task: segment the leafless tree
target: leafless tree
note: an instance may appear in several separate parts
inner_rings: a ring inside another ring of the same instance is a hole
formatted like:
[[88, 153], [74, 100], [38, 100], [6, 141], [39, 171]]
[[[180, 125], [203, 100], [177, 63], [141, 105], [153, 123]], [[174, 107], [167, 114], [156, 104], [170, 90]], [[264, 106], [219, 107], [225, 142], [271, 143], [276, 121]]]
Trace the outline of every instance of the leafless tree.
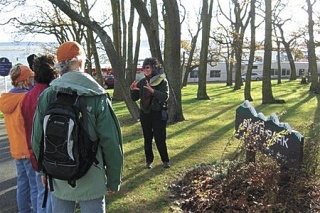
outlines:
[[[191, 39], [189, 44], [188, 41], [183, 41], [182, 44], [182, 49], [184, 49], [185, 50], [183, 54], [182, 61], [182, 65], [185, 69], [185, 71], [183, 75], [182, 86], [186, 86], [187, 85], [188, 77], [191, 71], [197, 67], [199, 66], [199, 58], [195, 58], [195, 54], [196, 54], [198, 49], [197, 47], [197, 43], [200, 32], [202, 30], [201, 21], [200, 14], [201, 16], [201, 12], [199, 9], [199, 11], [196, 15], [196, 28], [192, 27], [192, 30], [188, 22], [188, 32]], [[187, 55], [187, 62], [185, 65], [185, 55]], [[192, 32], [195, 31], [195, 33]]]
[[265, 40], [264, 49], [263, 78], [262, 99], [262, 103], [266, 104], [275, 102], [274, 101], [274, 99], [272, 91], [271, 82], [271, 78], [270, 74], [272, 57], [272, 0], [265, 0]]
[[251, 95], [251, 77], [254, 60], [254, 58], [256, 47], [256, 26], [255, 22], [256, 18], [256, 9], [255, 11], [256, 5], [256, 0], [251, 0], [250, 5], [250, 15], [251, 19], [250, 22], [251, 37], [250, 44], [250, 50], [248, 67], [246, 77], [246, 81], [244, 91], [244, 99], [249, 101], [253, 101], [253, 99]]
[[[235, 51], [236, 66], [235, 79], [235, 83], [234, 90], [236, 90], [240, 89], [243, 83], [242, 81], [241, 74], [242, 65], [241, 65], [243, 50], [242, 52], [243, 48], [244, 37], [246, 29], [248, 26], [251, 17], [248, 15], [249, 1], [247, 1], [231, 0], [230, 8], [230, 12], [232, 8], [233, 9], [234, 21], [232, 18], [231, 12], [228, 14], [225, 13], [221, 5], [221, 1], [218, 1], [218, 6], [222, 15], [229, 21], [233, 30], [232, 34], [233, 42], [233, 47]], [[225, 4], [225, 1], [223, 1], [223, 4]]]
[[233, 84], [233, 80], [234, 60], [234, 49], [232, 43], [232, 36], [229, 35], [232, 34], [232, 30], [228, 27], [223, 24], [219, 21], [218, 17], [217, 15], [217, 20], [219, 24], [219, 26], [213, 30], [211, 37], [220, 47], [221, 51], [219, 57], [224, 59], [225, 62], [227, 75], [226, 86], [232, 86]]
[[128, 54], [126, 62], [126, 79], [129, 84], [135, 80], [136, 76], [137, 67], [137, 63], [139, 58], [140, 45], [141, 41], [140, 40], [141, 26], [141, 22], [139, 19], [138, 22], [136, 30], [136, 45], [134, 49], [134, 45], [133, 38], [135, 14], [134, 8], [132, 4], [130, 4], [130, 14], [128, 24], [128, 51], [127, 49]]
[[165, 38], [164, 65], [169, 81], [170, 86], [169, 111], [169, 122], [176, 122], [185, 120], [183, 114], [181, 102], [182, 99], [181, 94], [181, 83], [182, 75], [180, 65], [181, 34], [181, 30], [179, 8], [176, 0], [163, 0], [164, 8], [162, 12], [165, 25]]
[[[188, 45], [189, 47], [184, 48], [188, 50], [187, 56], [188, 55], [187, 63], [185, 66], [185, 72], [183, 76], [183, 79], [182, 86], [186, 86], [187, 85], [188, 77], [191, 71], [195, 68], [199, 66], [199, 62], [194, 60], [194, 56], [197, 48], [197, 42], [199, 34], [201, 30], [201, 26], [200, 28], [201, 22], [198, 22], [197, 26], [197, 30], [194, 36], [192, 33], [190, 29], [189, 32], [191, 39], [190, 45]], [[183, 61], [184, 63], [184, 59], [183, 57]], [[183, 67], [183, 64], [182, 65]]]
[[150, 51], [152, 56], [158, 58], [161, 63], [163, 64], [163, 60], [160, 46], [159, 33], [159, 29], [158, 31], [159, 26], [157, 21], [155, 24], [153, 20], [149, 14], [145, 4], [142, 0], [130, 0], [132, 5], [133, 5], [137, 12], [138, 12], [140, 20], [144, 27], [148, 38], [148, 42], [150, 47]]
[[271, 76], [270, 72], [271, 72], [272, 50], [272, 0], [265, 0], [265, 34], [264, 55], [263, 72], [262, 93], [262, 103], [265, 104], [280, 103], [284, 103], [284, 100], [276, 100], [273, 96], [271, 82]]
[[122, 94], [125, 102], [130, 113], [134, 119], [138, 119], [139, 115], [138, 112], [139, 112], [137, 104], [131, 100], [129, 92], [129, 86], [125, 79], [123, 72], [117, 72], [123, 68], [121, 59], [119, 56], [119, 54], [115, 48], [112, 39], [99, 23], [96, 22], [83, 16], [76, 11], [75, 11], [68, 5], [64, 1], [56, 0], [48, 0], [59, 8], [73, 20], [74, 20], [90, 29], [96, 33], [100, 39], [108, 56], [114, 72], [113, 73], [116, 79]]
[[[42, 6], [39, 5], [35, 7], [36, 13], [32, 16], [16, 16], [9, 21], [17, 26], [16, 31], [19, 35], [31, 34], [35, 34], [54, 35], [58, 43], [62, 43], [66, 41], [73, 40], [77, 42], [86, 44], [87, 57], [91, 60], [87, 60], [87, 67], [88, 73], [92, 74], [91, 70], [94, 64], [96, 72], [96, 79], [102, 86], [104, 83], [101, 72], [100, 62], [100, 58], [99, 54], [97, 50], [97, 39], [95, 34], [89, 29], [75, 21], [71, 19], [63, 13], [62, 13], [60, 9], [53, 5], [48, 4], [47, 7]], [[81, 0], [76, 2], [72, 2], [69, 0], [66, 4], [81, 12], [85, 17], [89, 17], [90, 10], [94, 7], [94, 4], [89, 5], [87, 0]], [[10, 3], [16, 4], [15, 0]]]
[[316, 0], [306, 0], [307, 5], [308, 21], [308, 27], [309, 39], [307, 43], [308, 51], [309, 72], [311, 75], [310, 79], [311, 83], [309, 91], [310, 90], [311, 92], [315, 92], [319, 93], [319, 81], [318, 77], [317, 64], [315, 50], [314, 28], [313, 11], [313, 6], [316, 2]]
[[201, 14], [202, 24], [202, 37], [200, 55], [199, 78], [198, 84], [197, 99], [204, 100], [210, 99], [208, 95], [207, 96], [206, 85], [207, 68], [208, 56], [208, 51], [210, 32], [211, 23], [213, 6], [213, 0], [207, 1], [209, 0], [203, 0], [202, 3], [202, 10]]
[[[273, 23], [279, 31], [280, 34], [278, 38], [284, 47], [286, 53], [289, 61], [291, 72], [290, 76], [290, 80], [297, 80], [296, 69], [294, 62], [294, 58], [292, 52], [293, 47], [297, 40], [299, 38], [305, 35], [306, 34], [304, 30], [303, 29], [299, 29], [294, 32], [293, 31], [290, 35], [291, 38], [287, 41], [288, 35], [284, 30], [283, 27], [287, 22], [291, 21], [291, 19], [287, 19], [283, 20], [280, 14], [283, 9], [288, 6], [288, 2], [284, 3], [283, 1], [278, 0], [275, 5], [274, 7], [275, 7], [273, 14]], [[278, 70], [279, 72], [282, 70]]]
[[[118, 54], [121, 66], [122, 66], [120, 70], [115, 71], [117, 72], [121, 72], [121, 75], [125, 76], [125, 62], [124, 64], [125, 59], [126, 47], [122, 42], [127, 35], [126, 34], [126, 26], [125, 21], [125, 17], [121, 16], [122, 12], [125, 8], [122, 8], [120, 3], [123, 1], [113, 0], [111, 0], [112, 14], [112, 20], [113, 24], [112, 25], [112, 29], [113, 43]], [[115, 87], [113, 95], [114, 100], [123, 100], [121, 91], [118, 87], [120, 87], [118, 84], [118, 80], [119, 79], [115, 78]], [[113, 72], [115, 72], [114, 69], [113, 68]]]

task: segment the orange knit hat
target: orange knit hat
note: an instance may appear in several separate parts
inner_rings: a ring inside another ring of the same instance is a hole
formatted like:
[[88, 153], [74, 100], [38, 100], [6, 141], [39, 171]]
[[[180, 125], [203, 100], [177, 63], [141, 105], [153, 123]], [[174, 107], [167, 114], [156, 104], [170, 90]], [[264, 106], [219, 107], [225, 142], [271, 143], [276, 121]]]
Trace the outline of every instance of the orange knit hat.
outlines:
[[15, 80], [13, 81], [16, 83], [18, 83], [24, 81], [30, 77], [33, 77], [34, 76], [34, 72], [28, 67], [23, 65], [19, 65], [20, 73], [19, 77]]
[[74, 41], [69, 41], [60, 45], [58, 49], [57, 50], [57, 58], [58, 62], [63, 62], [74, 58], [77, 56], [84, 54], [84, 52], [82, 46], [78, 43]]

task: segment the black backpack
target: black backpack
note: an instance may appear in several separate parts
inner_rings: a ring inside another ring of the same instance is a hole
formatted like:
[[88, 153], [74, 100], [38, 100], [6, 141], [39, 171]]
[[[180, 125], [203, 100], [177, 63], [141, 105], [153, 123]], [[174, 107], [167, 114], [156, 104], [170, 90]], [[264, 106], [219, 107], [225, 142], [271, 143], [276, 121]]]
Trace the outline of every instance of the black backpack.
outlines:
[[74, 93], [66, 93], [58, 92], [53, 95], [53, 98], [50, 102], [45, 113], [43, 124], [43, 142], [40, 153], [42, 153], [41, 159], [39, 163], [44, 173], [49, 179], [50, 190], [53, 191], [52, 177], [53, 179], [67, 180], [72, 187], [76, 187], [76, 180], [84, 176], [90, 168], [93, 165], [97, 166], [98, 162], [96, 157], [99, 141], [91, 141], [88, 132], [88, 114], [84, 97], [78, 95]]

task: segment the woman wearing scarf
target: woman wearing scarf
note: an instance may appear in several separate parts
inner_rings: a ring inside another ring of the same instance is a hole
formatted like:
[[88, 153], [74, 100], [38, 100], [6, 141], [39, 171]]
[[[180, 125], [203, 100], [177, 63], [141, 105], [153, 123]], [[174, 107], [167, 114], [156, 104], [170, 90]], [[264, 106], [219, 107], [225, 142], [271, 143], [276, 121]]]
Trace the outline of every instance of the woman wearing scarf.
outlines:
[[151, 170], [154, 157], [152, 146], [153, 137], [160, 156], [164, 168], [169, 168], [170, 166], [166, 142], [166, 133], [167, 111], [167, 101], [169, 97], [169, 86], [164, 71], [156, 58], [146, 58], [143, 63], [143, 68], [145, 77], [132, 83], [130, 87], [132, 101], [136, 101], [140, 99], [140, 121], [144, 138], [144, 147], [146, 162], [146, 168]]

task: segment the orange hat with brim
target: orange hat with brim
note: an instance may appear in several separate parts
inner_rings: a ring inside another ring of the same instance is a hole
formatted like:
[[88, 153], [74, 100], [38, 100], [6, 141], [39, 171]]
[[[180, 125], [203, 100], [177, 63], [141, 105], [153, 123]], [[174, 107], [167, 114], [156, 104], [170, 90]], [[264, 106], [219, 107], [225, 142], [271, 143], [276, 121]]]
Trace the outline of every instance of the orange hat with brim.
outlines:
[[75, 57], [83, 54], [83, 50], [82, 46], [78, 43], [74, 41], [69, 41], [60, 45], [57, 50], [57, 58], [58, 62], [62, 62], [75, 58]]
[[23, 65], [19, 65], [20, 73], [19, 77], [15, 80], [15, 84], [16, 83], [24, 81], [30, 77], [34, 77], [34, 72], [28, 67]]

